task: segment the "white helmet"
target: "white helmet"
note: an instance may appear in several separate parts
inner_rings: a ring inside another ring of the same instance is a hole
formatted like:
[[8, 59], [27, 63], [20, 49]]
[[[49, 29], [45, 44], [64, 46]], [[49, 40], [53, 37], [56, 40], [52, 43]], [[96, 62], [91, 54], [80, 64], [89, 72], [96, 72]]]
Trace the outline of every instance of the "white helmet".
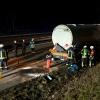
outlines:
[[14, 42], [15, 43], [17, 43], [16, 39]]
[[54, 61], [54, 58], [51, 58], [52, 61]]
[[86, 44], [83, 48], [87, 48]]
[[0, 48], [3, 48], [5, 46], [2, 44], [0, 44]]
[[90, 49], [94, 49], [94, 46], [90, 46]]
[[34, 38], [32, 38], [32, 41], [34, 41]]
[[24, 42], [25, 42], [24, 38], [23, 41]]
[[46, 55], [46, 58], [51, 58], [51, 55]]

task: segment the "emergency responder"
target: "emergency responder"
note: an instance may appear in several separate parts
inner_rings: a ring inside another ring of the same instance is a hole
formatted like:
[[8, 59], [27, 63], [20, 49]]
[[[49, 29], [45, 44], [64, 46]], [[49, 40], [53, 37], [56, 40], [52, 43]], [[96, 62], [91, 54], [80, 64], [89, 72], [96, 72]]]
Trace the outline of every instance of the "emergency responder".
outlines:
[[47, 62], [46, 67], [48, 71], [50, 71], [51, 63], [51, 55], [46, 55]]
[[22, 45], [22, 55], [25, 55], [26, 50], [26, 46], [25, 41], [23, 38]]
[[67, 67], [68, 67], [68, 76], [72, 76], [77, 73], [78, 69], [78, 68], [77, 64], [73, 63], [74, 64], [69, 63]]
[[32, 38], [29, 45], [31, 49], [32, 53], [35, 49], [35, 45], [34, 38]]
[[17, 41], [15, 39], [14, 44], [14, 45], [15, 57], [17, 57], [18, 47]]
[[6, 68], [7, 70], [7, 59], [6, 50], [4, 49], [4, 45], [2, 44], [0, 44], [0, 69]]
[[73, 47], [73, 45], [71, 45], [71, 46], [68, 50], [68, 62], [72, 64], [73, 63], [75, 63], [75, 55]]
[[89, 52], [86, 45], [82, 47], [84, 48], [81, 50], [82, 60], [81, 65], [82, 67], [87, 66], [88, 66], [88, 62], [87, 64], [88, 60], [88, 56]]
[[89, 64], [90, 68], [92, 66], [94, 66], [94, 59], [95, 53], [94, 46], [90, 46], [89, 59]]

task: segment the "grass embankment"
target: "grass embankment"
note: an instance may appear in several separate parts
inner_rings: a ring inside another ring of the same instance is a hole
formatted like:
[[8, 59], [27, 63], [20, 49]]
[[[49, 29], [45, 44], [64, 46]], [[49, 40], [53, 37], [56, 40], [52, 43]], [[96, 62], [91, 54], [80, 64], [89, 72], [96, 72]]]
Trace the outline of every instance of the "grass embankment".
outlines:
[[68, 83], [68, 84], [65, 85], [63, 89], [62, 87], [61, 93], [62, 93], [60, 97], [59, 95], [59, 99], [62, 100], [100, 100], [100, 64], [97, 65], [97, 66], [90, 68], [86, 71], [83, 73], [82, 74], [80, 77], [76, 78]]
[[79, 75], [78, 77], [73, 78], [70, 81], [66, 75], [66, 65], [64, 68], [62, 67], [58, 70], [60, 71], [55, 71], [49, 74], [51, 75], [53, 79], [52, 81], [48, 81], [45, 77], [39, 77], [35, 79], [29, 81], [18, 85], [7, 89], [3, 91], [0, 92], [0, 100], [100, 100], [100, 64], [97, 65], [97, 66], [90, 68], [89, 68], [80, 74]]

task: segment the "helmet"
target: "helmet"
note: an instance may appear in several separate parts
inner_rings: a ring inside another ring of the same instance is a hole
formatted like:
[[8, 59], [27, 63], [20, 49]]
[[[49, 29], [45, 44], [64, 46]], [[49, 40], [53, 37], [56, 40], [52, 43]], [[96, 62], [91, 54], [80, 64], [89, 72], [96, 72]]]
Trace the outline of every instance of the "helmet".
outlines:
[[16, 41], [15, 39], [14, 43], [18, 42]]
[[4, 47], [4, 45], [2, 44], [0, 44], [0, 48]]
[[34, 38], [32, 38], [32, 41], [34, 41]]
[[94, 46], [90, 46], [90, 49], [94, 49]]
[[25, 42], [24, 38], [23, 41], [24, 42]]
[[54, 58], [51, 58], [52, 61], [54, 61]]
[[51, 55], [46, 55], [46, 58], [51, 58]]
[[86, 44], [83, 48], [87, 48]]

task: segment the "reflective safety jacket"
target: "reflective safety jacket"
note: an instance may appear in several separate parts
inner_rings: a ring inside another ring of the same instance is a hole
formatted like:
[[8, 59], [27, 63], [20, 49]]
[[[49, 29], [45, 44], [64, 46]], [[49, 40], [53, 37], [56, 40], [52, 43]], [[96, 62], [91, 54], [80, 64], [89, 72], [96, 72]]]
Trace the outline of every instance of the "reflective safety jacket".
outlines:
[[94, 57], [95, 53], [95, 50], [90, 50], [90, 57]]
[[82, 58], [87, 58], [88, 54], [88, 49], [85, 48], [81, 50]]
[[89, 56], [90, 55], [89, 59], [93, 60], [95, 55], [95, 50], [90, 50]]
[[2, 49], [0, 49], [0, 59], [6, 59], [7, 57], [6, 50]]
[[34, 41], [30, 41], [30, 48], [35, 48], [35, 42]]
[[70, 49], [69, 51], [68, 49], [68, 57], [69, 59], [73, 59], [74, 55], [74, 51]]

